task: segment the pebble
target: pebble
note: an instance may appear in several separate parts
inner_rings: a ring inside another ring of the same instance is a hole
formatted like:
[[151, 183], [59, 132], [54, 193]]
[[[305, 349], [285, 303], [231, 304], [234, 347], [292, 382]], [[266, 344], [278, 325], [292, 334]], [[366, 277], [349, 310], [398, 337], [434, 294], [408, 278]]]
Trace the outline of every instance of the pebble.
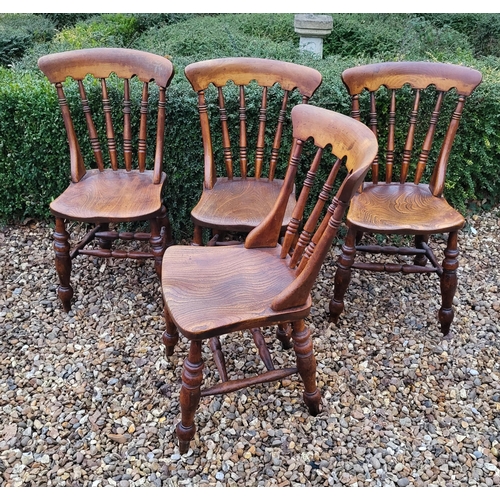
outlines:
[[[195, 422], [198, 429], [187, 454], [180, 455], [174, 430], [180, 418], [179, 398], [181, 371], [188, 344], [182, 337], [173, 357], [166, 359], [161, 341], [164, 325], [160, 287], [151, 261], [102, 260], [80, 256], [73, 261], [72, 277], [76, 295], [72, 311], [66, 315], [57, 299], [51, 225], [32, 221], [24, 226], [0, 226], [0, 487], [32, 486], [127, 487], [154, 486], [359, 486], [500, 486], [499, 454], [500, 410], [500, 303], [497, 292], [500, 281], [500, 235], [498, 230], [499, 208], [466, 222], [477, 232], [474, 237], [466, 230], [459, 232], [459, 276], [451, 338], [442, 339], [436, 318], [440, 303], [438, 277], [355, 272], [346, 296], [346, 309], [337, 326], [329, 323], [326, 314], [331, 293], [338, 242], [322, 268], [312, 293], [314, 310], [307, 322], [311, 327], [317, 363], [317, 380], [323, 395], [323, 410], [316, 418], [309, 415], [302, 401], [302, 386], [297, 375], [287, 380], [251, 387], [226, 395], [201, 398]], [[227, 353], [229, 375], [238, 377], [244, 369], [254, 373], [261, 364], [248, 332], [222, 336], [223, 348]], [[285, 351], [273, 339], [274, 328], [266, 328], [265, 334], [276, 363], [285, 366], [294, 361], [293, 350]], [[219, 381], [208, 347], [204, 346], [204, 379], [207, 384]], [[70, 228], [74, 240], [82, 229], [76, 224]], [[430, 241], [435, 248], [443, 242]]]

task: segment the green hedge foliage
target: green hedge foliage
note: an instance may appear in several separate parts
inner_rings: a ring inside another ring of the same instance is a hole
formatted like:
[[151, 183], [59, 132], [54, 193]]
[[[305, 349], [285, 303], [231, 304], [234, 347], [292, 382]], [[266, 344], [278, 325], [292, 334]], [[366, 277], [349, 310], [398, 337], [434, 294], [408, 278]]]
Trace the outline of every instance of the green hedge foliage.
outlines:
[[41, 56], [46, 54], [78, 49], [98, 47], [130, 47], [146, 31], [153, 27], [157, 28], [177, 23], [196, 16], [192, 14], [118, 14], [55, 14], [55, 20], [62, 28], [54, 32], [52, 37], [29, 48], [21, 59], [16, 60], [13, 65], [14, 69], [19, 71], [30, 70], [37, 71], [37, 61]]
[[34, 14], [0, 14], [0, 66], [6, 67], [23, 56], [27, 48], [36, 43], [48, 41], [54, 36], [55, 30], [55, 26], [50, 19], [38, 16]]
[[423, 60], [431, 59], [440, 60], [467, 55], [471, 56], [473, 52], [473, 46], [467, 37], [447, 24], [432, 16], [428, 17], [418, 14], [334, 14], [333, 19], [333, 30], [331, 34], [325, 41], [324, 52], [326, 56], [333, 55], [348, 57], [363, 57], [367, 58], [376, 57], [382, 59]]
[[39, 16], [46, 19], [50, 20], [54, 25], [57, 30], [60, 30], [69, 27], [74, 26], [78, 22], [92, 17], [99, 14], [85, 13], [46, 13], [42, 14], [36, 14]]
[[18, 74], [0, 67], [0, 201], [0, 212], [3, 219], [17, 219], [27, 217], [47, 217], [48, 202], [68, 184], [67, 156], [68, 146], [64, 135], [62, 118], [56, 113], [58, 102], [53, 87], [42, 75], [35, 73]]
[[[158, 27], [147, 31], [133, 43], [132, 47], [163, 55], [170, 55], [176, 61], [176, 66], [181, 68], [192, 61], [222, 57], [270, 57], [283, 60], [293, 61], [300, 57], [298, 49], [298, 42], [294, 43], [293, 28], [293, 15], [273, 15], [272, 19], [276, 16], [275, 22], [271, 21], [268, 26], [259, 30], [259, 26], [265, 25], [263, 15], [255, 14], [237, 14], [239, 15], [201, 16], [196, 16], [176, 25]], [[291, 23], [291, 32], [283, 27], [284, 23]], [[271, 28], [276, 26], [276, 32]]]
[[438, 28], [443, 28], [452, 29], [456, 31], [471, 44], [475, 57], [490, 56], [500, 57], [500, 14], [496, 13], [464, 13], [460, 14], [440, 13], [436, 14], [421, 14], [421, 16]]
[[[111, 23], [110, 17], [100, 16], [77, 22], [73, 28], [65, 28], [48, 44], [34, 46], [13, 70], [0, 67], [0, 219], [4, 221], [21, 220], [27, 217], [44, 218], [48, 216], [48, 203], [68, 185], [69, 171], [66, 138], [54, 89], [36, 67], [36, 60], [39, 55], [93, 43], [89, 27], [116, 26], [109, 33], [115, 43], [171, 57], [177, 70], [168, 92], [165, 156], [165, 170], [169, 178], [165, 194], [176, 239], [189, 238], [192, 233], [190, 211], [201, 194], [203, 174], [203, 155], [196, 95], [182, 73], [186, 65], [197, 60], [231, 56], [251, 56], [292, 61], [314, 67], [323, 74], [323, 82], [310, 104], [349, 114], [350, 100], [340, 78], [342, 70], [355, 65], [386, 60], [410, 59], [439, 60], [474, 67], [483, 73], [483, 82], [468, 100], [451, 156], [445, 196], [464, 213], [471, 202], [486, 200], [486, 206], [500, 200], [498, 166], [500, 162], [500, 59], [493, 55], [476, 59], [473, 45], [466, 38], [459, 45], [456, 30], [448, 23], [434, 24], [430, 18], [414, 15], [394, 15], [392, 24], [382, 15], [365, 15], [365, 23], [355, 22], [356, 15], [334, 14], [336, 28], [325, 44], [325, 56], [322, 60], [298, 53], [298, 43], [293, 32], [293, 14], [238, 14], [234, 15], [187, 15], [181, 19], [165, 19], [157, 25], [154, 20], [141, 33], [128, 30], [129, 23], [137, 23], [137, 15], [120, 15]], [[258, 109], [260, 96], [251, 91], [248, 96], [249, 115]], [[388, 25], [382, 33], [370, 28], [369, 16]], [[450, 50], [445, 47], [436, 33], [446, 33], [453, 44]], [[119, 115], [123, 103], [112, 94], [112, 109]], [[283, 151], [290, 150], [290, 128], [283, 141]], [[220, 141], [214, 137], [215, 153], [218, 159], [222, 154]], [[92, 165], [92, 152], [88, 148], [83, 152], [87, 165]], [[76, 105], [76, 88], [67, 95], [70, 105]], [[405, 33], [412, 24], [425, 27], [417, 32]], [[355, 52], [354, 45], [364, 40], [366, 50]], [[348, 40], [351, 33], [351, 43], [340, 44], [340, 34]], [[229, 109], [230, 119], [237, 117], [237, 108]], [[78, 133], [83, 133], [85, 126], [82, 119]], [[284, 153], [280, 169], [288, 159]], [[418, 37], [420, 44], [409, 43]], [[370, 48], [378, 45], [380, 53]], [[393, 39], [389, 36], [390, 28], [394, 33]], [[111, 43], [108, 37], [102, 44]]]

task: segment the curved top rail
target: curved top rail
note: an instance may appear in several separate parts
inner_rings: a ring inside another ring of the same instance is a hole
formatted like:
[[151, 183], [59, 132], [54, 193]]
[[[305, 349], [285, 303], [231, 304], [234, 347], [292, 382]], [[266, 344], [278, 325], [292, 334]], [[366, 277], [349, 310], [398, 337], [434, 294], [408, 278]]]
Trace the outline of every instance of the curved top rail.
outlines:
[[452, 88], [456, 88], [457, 92], [462, 95], [469, 96], [472, 92], [482, 81], [482, 74], [474, 69], [452, 64], [435, 62], [404, 61], [370, 64], [346, 69], [342, 74], [342, 79], [351, 95], [359, 94], [364, 89], [374, 91], [384, 85], [389, 89], [399, 89], [405, 84], [409, 84], [414, 88], [424, 89], [430, 85], [435, 85], [438, 91], [448, 91]]
[[370, 166], [378, 150], [377, 141], [372, 131], [362, 123], [348, 116], [329, 110], [315, 106], [299, 104], [292, 109], [293, 134], [294, 138], [305, 141], [312, 137], [316, 146], [323, 148], [330, 144], [332, 148], [332, 153], [339, 158], [347, 157], [345, 166], [350, 170], [354, 171]]
[[185, 69], [185, 74], [195, 91], [205, 90], [211, 82], [218, 87], [225, 85], [228, 81], [232, 81], [237, 85], [246, 85], [255, 79], [259, 85], [269, 87], [278, 82], [284, 90], [290, 91], [296, 88], [304, 95], [308, 97], [312, 96], [321, 83], [322, 77], [319, 71], [309, 67], [282, 61], [257, 58], [235, 57], [233, 58], [224, 58], [202, 61], [190, 64]]
[[87, 74], [91, 74], [98, 78], [107, 78], [112, 72], [121, 78], [130, 78], [135, 75], [143, 82], [155, 80], [157, 84], [163, 87], [168, 86], [174, 74], [174, 69], [170, 60], [158, 55], [133, 49], [115, 48], [90, 48], [57, 53], [42, 56], [38, 61], [39, 68], [53, 84], [61, 82], [70, 77], [79, 80], [83, 79]]

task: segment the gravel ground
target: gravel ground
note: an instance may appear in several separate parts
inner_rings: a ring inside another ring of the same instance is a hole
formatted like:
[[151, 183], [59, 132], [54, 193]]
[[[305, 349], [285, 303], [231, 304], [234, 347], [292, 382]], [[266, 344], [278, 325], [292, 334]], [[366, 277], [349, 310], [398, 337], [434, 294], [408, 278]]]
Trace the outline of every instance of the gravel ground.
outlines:
[[[459, 240], [461, 255], [452, 337], [444, 340], [438, 329], [439, 286], [437, 276], [391, 276], [355, 272], [346, 299], [347, 310], [338, 326], [328, 323], [325, 311], [330, 297], [336, 247], [324, 268], [313, 291], [314, 307], [309, 322], [313, 331], [318, 367], [317, 379], [323, 395], [323, 412], [315, 418], [309, 416], [301, 399], [302, 386], [297, 378], [250, 388], [228, 395], [202, 399], [196, 419], [198, 430], [189, 453], [180, 457], [175, 441], [181, 368], [187, 344], [181, 340], [172, 359], [165, 359], [161, 339], [163, 328], [160, 288], [151, 262], [105, 261], [82, 257], [75, 259], [72, 278], [76, 301], [70, 314], [64, 313], [57, 298], [50, 226], [32, 221], [0, 230], [0, 486], [425, 486], [495, 486], [500, 484], [500, 260], [500, 209], [471, 217]], [[246, 332], [223, 339], [229, 354], [230, 374], [253, 370], [260, 362]], [[269, 336], [268, 340], [280, 366], [294, 358]], [[212, 359], [206, 356], [206, 380], [214, 380]]]

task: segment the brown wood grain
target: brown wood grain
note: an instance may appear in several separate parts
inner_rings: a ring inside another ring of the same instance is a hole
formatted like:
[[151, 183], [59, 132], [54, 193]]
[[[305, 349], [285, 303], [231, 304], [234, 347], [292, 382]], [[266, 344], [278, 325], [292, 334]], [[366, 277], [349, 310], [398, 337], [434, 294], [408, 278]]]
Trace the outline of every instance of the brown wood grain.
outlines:
[[364, 89], [375, 91], [383, 85], [390, 89], [398, 89], [407, 83], [413, 87], [423, 89], [433, 84], [438, 91], [448, 91], [455, 87], [459, 94], [469, 96], [481, 81], [483, 77], [479, 71], [462, 66], [445, 63], [433, 63], [417, 61], [406, 61], [404, 62], [387, 62], [349, 68], [342, 73], [342, 79], [348, 88], [351, 95], [359, 94]]
[[[283, 180], [277, 179], [270, 181], [266, 178], [257, 179], [249, 177], [245, 179], [237, 178], [230, 180], [226, 178], [218, 178], [212, 189], [203, 191], [200, 201], [191, 212], [192, 219], [198, 224], [211, 228], [232, 231], [248, 232], [260, 224], [273, 207], [283, 184]], [[295, 195], [293, 191], [289, 196], [289, 200], [286, 208], [285, 219], [289, 220], [295, 204]]]
[[295, 274], [287, 265], [287, 261], [279, 258], [279, 248], [249, 250], [241, 246], [211, 247], [190, 247], [173, 246], [166, 250], [164, 257], [164, 271], [162, 279], [163, 298], [170, 314], [180, 331], [188, 338], [203, 338], [244, 329], [274, 324], [279, 322], [290, 315], [297, 318], [306, 317], [310, 307], [310, 300], [294, 311], [288, 311], [284, 318], [283, 313], [273, 311], [270, 306], [273, 297], [294, 281]]
[[77, 183], [71, 183], [64, 192], [50, 204], [51, 212], [56, 216], [86, 222], [116, 222], [142, 220], [158, 215], [162, 206], [161, 193], [162, 185], [166, 177], [163, 172], [161, 184], [153, 184], [153, 171], [146, 171], [142, 173], [134, 170], [129, 172], [122, 169], [115, 171], [107, 169], [102, 172], [96, 169], [87, 171], [85, 176]]
[[403, 184], [396, 183], [374, 185], [370, 183], [365, 183], [363, 192], [356, 195], [351, 203], [347, 218], [348, 223], [355, 226], [363, 232], [373, 232], [389, 234], [432, 234], [454, 230], [461, 228], [465, 221], [462, 215], [450, 206], [446, 199], [433, 196], [427, 184]]
[[190, 64], [185, 69], [186, 76], [192, 84], [195, 91], [206, 89], [211, 83], [218, 87], [224, 86], [230, 78], [236, 85], [248, 85], [252, 80], [256, 80], [260, 85], [269, 87], [278, 82], [283, 89], [291, 91], [296, 88], [304, 95], [311, 97], [322, 81], [322, 76], [317, 70], [293, 63], [276, 60], [253, 58], [237, 57], [202, 61]]
[[[143, 82], [149, 82], [153, 80], [160, 86], [167, 87], [174, 75], [173, 65], [169, 60], [161, 56], [154, 54], [132, 49], [114, 48], [92, 48], [63, 52], [42, 56], [38, 61], [38, 66], [47, 77], [51, 83], [63, 82], [68, 77], [81, 81], [88, 73], [97, 78], [108, 78], [111, 73], [115, 73], [120, 78], [128, 79], [135, 75]], [[169, 71], [164, 71], [166, 66]]]

